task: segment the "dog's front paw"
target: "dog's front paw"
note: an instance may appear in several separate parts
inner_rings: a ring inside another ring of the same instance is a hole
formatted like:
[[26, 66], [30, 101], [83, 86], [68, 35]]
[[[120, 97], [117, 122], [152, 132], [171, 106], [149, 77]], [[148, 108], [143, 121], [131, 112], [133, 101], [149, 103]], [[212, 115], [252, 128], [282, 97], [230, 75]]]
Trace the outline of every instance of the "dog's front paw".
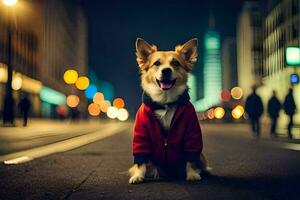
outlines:
[[144, 178], [143, 176], [139, 175], [135, 175], [133, 176], [129, 179], [129, 183], [132, 184], [137, 184], [143, 182]]
[[193, 172], [189, 172], [186, 177], [186, 180], [189, 181], [200, 181], [201, 179], [201, 178], [200, 174], [195, 171]]

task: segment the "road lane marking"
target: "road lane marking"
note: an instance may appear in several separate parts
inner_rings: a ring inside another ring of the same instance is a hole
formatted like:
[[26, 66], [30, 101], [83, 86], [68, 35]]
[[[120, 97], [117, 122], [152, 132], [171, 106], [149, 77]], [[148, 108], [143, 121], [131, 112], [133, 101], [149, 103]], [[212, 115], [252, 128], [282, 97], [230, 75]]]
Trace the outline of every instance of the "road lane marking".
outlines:
[[287, 149], [296, 151], [300, 151], [300, 144], [292, 143], [281, 143], [277, 144], [279, 147]]
[[122, 124], [114, 125], [116, 124], [111, 124], [111, 125], [93, 133], [88, 134], [69, 139], [62, 141], [35, 148], [14, 153], [8, 154], [9, 155], [0, 156], [0, 161], [4, 162], [4, 164], [18, 164], [26, 162], [53, 154], [68, 151], [93, 142], [106, 138], [122, 131], [126, 129], [126, 124]]
[[11, 164], [18, 164], [26, 162], [33, 160], [34, 159], [27, 156], [21, 156], [23, 157], [13, 158], [15, 159], [6, 160], [5, 159], [4, 164], [10, 165]]

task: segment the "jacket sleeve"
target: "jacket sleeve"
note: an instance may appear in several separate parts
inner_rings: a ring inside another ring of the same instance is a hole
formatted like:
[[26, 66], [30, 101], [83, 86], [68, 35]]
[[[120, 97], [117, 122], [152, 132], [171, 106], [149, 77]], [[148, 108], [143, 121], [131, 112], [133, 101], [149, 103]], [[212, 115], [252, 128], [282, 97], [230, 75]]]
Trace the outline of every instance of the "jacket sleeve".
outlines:
[[186, 156], [186, 161], [198, 162], [200, 158], [200, 154], [202, 151], [203, 146], [201, 129], [199, 123], [196, 113], [196, 112], [192, 104], [191, 103], [186, 114], [185, 119], [187, 123], [187, 128], [184, 139], [184, 149]]
[[146, 126], [145, 121], [146, 118], [145, 113], [143, 106], [137, 111], [136, 118], [134, 126], [133, 145], [133, 149], [134, 163], [137, 164], [147, 163], [149, 159], [149, 156], [151, 153], [149, 133]]

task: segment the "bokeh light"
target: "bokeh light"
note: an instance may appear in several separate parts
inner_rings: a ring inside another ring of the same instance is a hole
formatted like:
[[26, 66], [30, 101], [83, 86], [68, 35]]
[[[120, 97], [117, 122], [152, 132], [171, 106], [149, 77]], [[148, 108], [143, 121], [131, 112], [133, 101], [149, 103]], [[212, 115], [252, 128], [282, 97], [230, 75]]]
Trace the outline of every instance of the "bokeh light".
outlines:
[[214, 119], [214, 109], [212, 108], [208, 110], [207, 113], [207, 117], [210, 119]]
[[118, 110], [117, 114], [117, 118], [121, 121], [126, 121], [128, 119], [129, 115], [127, 110], [123, 108], [122, 108]]
[[125, 104], [123, 99], [121, 98], [116, 98], [113, 102], [113, 106], [120, 109], [123, 108], [124, 108]]
[[79, 97], [76, 95], [69, 95], [67, 98], [67, 105], [72, 108], [73, 108], [77, 107], [80, 101]]
[[231, 95], [229, 90], [225, 89], [221, 92], [221, 97], [222, 101], [227, 102], [231, 99]]
[[84, 89], [88, 88], [89, 84], [89, 80], [86, 76], [82, 76], [78, 78], [75, 84], [78, 89], [81, 90], [86, 90]]
[[118, 109], [116, 107], [110, 106], [109, 108], [108, 106], [107, 112], [107, 116], [112, 119], [115, 119], [117, 117], [118, 113]]
[[214, 109], [214, 117], [217, 119], [222, 119], [223, 118], [225, 114], [225, 110], [221, 107], [218, 107]]
[[85, 92], [85, 96], [89, 99], [93, 99], [93, 98], [97, 91], [97, 87], [93, 84], [91, 84], [86, 88]]
[[3, 4], [7, 6], [13, 6], [17, 4], [18, 0], [2, 0]]
[[98, 116], [99, 115], [101, 111], [99, 105], [94, 103], [90, 103], [92, 104], [89, 104], [88, 109], [88, 111], [91, 116]]
[[64, 74], [64, 78], [63, 76], [65, 82], [68, 84], [73, 84], [77, 81], [78, 77], [78, 75], [77, 71], [73, 70], [66, 70]]
[[100, 92], [99, 92], [95, 93], [95, 95], [93, 97], [93, 102], [99, 104], [100, 105], [103, 100], [104, 102], [104, 95]]
[[99, 105], [100, 105], [100, 107], [101, 111], [106, 113], [108, 109], [111, 105], [111, 104], [108, 100], [104, 100], [102, 101], [101, 101]]
[[233, 98], [237, 100], [241, 99], [243, 96], [243, 92], [242, 88], [239, 87], [235, 87], [231, 89], [231, 94], [232, 98]]
[[243, 115], [245, 111], [244, 112], [244, 107], [240, 105], [236, 106], [232, 111], [232, 113], [231, 113], [233, 118], [236, 119], [240, 119]]
[[22, 85], [22, 81], [23, 82], [21, 77], [19, 76], [14, 76], [12, 81], [11, 85], [14, 90], [17, 90], [21, 89]]

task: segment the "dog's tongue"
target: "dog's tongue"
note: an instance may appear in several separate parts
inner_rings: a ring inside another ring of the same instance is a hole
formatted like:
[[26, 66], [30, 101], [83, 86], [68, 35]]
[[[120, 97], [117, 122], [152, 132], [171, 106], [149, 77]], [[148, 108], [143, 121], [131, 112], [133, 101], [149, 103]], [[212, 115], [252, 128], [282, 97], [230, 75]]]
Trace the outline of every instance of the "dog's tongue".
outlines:
[[172, 87], [172, 83], [170, 82], [171, 83], [160, 82], [160, 87], [163, 89], [170, 89]]

